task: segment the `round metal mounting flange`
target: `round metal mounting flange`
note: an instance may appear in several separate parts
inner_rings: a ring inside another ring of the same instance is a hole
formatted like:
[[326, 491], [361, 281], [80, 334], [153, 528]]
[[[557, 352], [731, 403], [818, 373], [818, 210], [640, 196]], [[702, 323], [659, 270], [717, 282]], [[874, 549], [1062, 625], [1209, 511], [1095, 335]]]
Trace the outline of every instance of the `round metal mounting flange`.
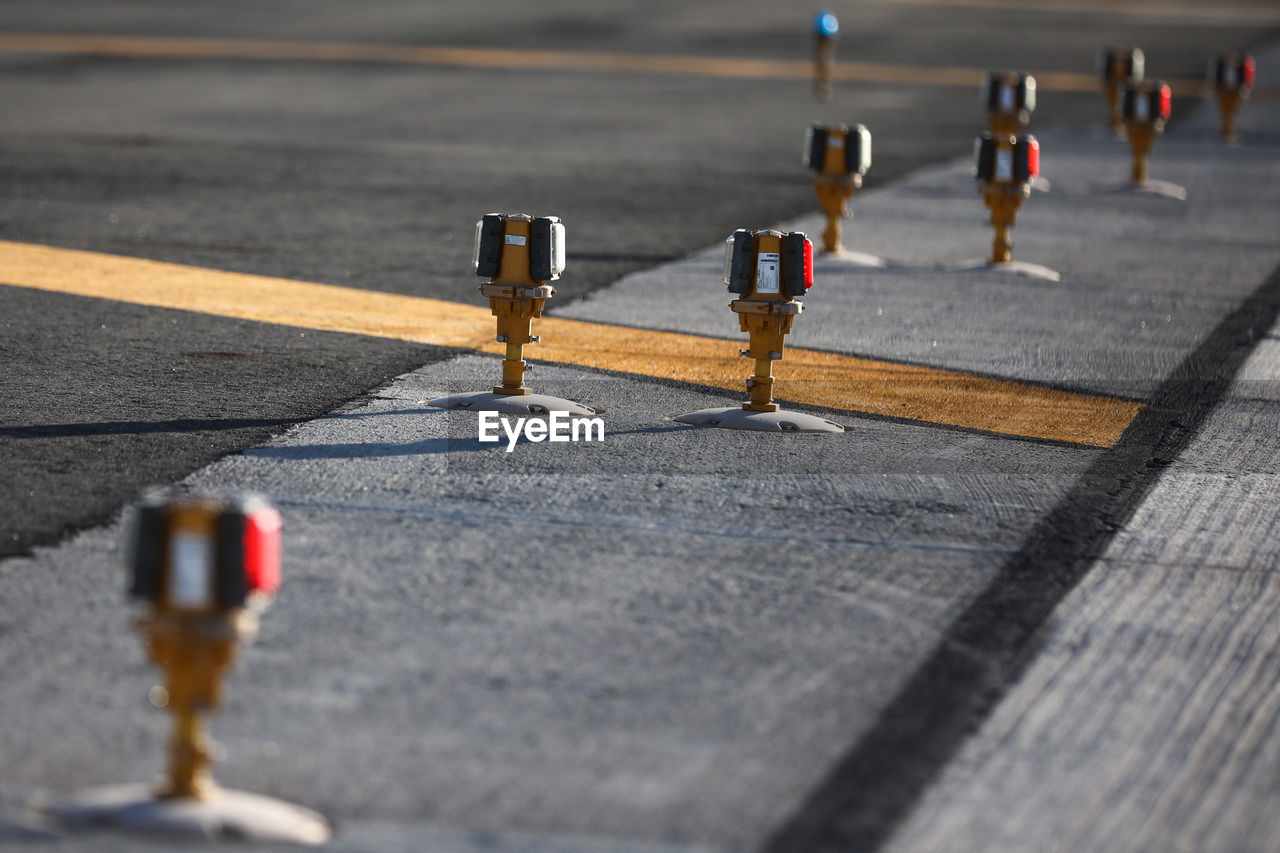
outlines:
[[151, 787], [142, 783], [92, 789], [63, 800], [35, 805], [37, 810], [68, 828], [78, 830], [109, 828], [163, 836], [210, 840], [220, 839], [266, 843], [324, 844], [331, 837], [331, 827], [323, 816], [309, 809], [272, 798], [247, 792], [222, 789], [208, 799], [178, 798], [156, 798]]
[[1097, 194], [1121, 194], [1152, 195], [1180, 201], [1186, 201], [1188, 194], [1185, 187], [1168, 181], [1149, 179], [1143, 182], [1126, 182], [1115, 184], [1096, 185], [1092, 190]]
[[605, 409], [589, 407], [574, 401], [542, 394], [505, 395], [487, 392], [450, 395], [429, 401], [428, 406], [457, 410], [487, 411], [528, 415], [545, 415], [556, 410], [575, 415], [590, 415], [604, 413]]
[[726, 407], [701, 410], [676, 416], [672, 419], [677, 422], [694, 425], [719, 427], [729, 429], [774, 432], [839, 433], [846, 431], [843, 426], [813, 415], [782, 410], [774, 412], [765, 412], [745, 410], [740, 407]]
[[946, 267], [947, 271], [990, 271], [1023, 276], [1043, 280], [1056, 282], [1061, 280], [1061, 273], [1045, 266], [1033, 263], [1015, 260], [1006, 262], [993, 263], [986, 260], [965, 261]]

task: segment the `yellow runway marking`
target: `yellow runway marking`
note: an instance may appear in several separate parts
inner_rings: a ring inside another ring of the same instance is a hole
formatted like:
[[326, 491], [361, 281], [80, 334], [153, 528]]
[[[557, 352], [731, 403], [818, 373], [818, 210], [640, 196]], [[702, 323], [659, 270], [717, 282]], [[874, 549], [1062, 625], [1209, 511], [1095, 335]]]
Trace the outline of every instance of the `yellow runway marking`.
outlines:
[[[312, 329], [367, 335], [502, 354], [503, 346], [494, 341], [494, 320], [487, 307], [193, 267], [106, 254], [0, 241], [0, 284]], [[1101, 396], [1055, 390], [1024, 383], [791, 347], [777, 369], [782, 399], [799, 403], [1032, 438], [1106, 447], [1113, 445], [1141, 407], [1138, 403]], [[541, 360], [741, 391], [750, 367], [736, 355], [740, 341], [614, 326], [546, 316], [535, 327], [545, 342], [529, 348], [532, 358]]]
[[[810, 80], [813, 72], [812, 61], [501, 49], [330, 42], [265, 41], [242, 39], [139, 37], [21, 33], [0, 33], [0, 51], [146, 58], [291, 60], [376, 62], [488, 69], [571, 71], [599, 73], [645, 73], [754, 79]], [[916, 66], [849, 62], [837, 62], [833, 71], [833, 79], [891, 85], [922, 85], [976, 88], [988, 69]], [[1094, 74], [1068, 72], [1034, 72], [1040, 91], [1091, 92], [1100, 90]], [[1169, 80], [1175, 95], [1201, 94], [1206, 88], [1201, 80]], [[1255, 89], [1254, 97], [1269, 98], [1274, 92]]]

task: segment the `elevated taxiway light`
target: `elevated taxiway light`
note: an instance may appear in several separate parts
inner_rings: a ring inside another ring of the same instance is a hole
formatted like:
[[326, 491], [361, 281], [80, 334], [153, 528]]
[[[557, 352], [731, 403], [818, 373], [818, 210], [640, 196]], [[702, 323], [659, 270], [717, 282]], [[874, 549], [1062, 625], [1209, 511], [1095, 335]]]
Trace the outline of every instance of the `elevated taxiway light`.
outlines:
[[455, 409], [543, 414], [553, 411], [564, 411], [574, 414], [596, 414], [596, 410], [576, 402], [534, 393], [523, 384], [525, 370], [530, 369], [523, 356], [523, 346], [539, 342], [540, 338], [532, 334], [534, 320], [542, 316], [545, 304], [557, 291], [548, 283], [559, 279], [565, 268], [565, 229], [559, 217], [533, 217], [526, 214], [490, 213], [476, 223], [473, 263], [475, 274], [490, 281], [479, 286], [497, 320], [496, 341], [505, 345], [501, 384], [489, 392], [452, 395], [430, 401], [429, 405]]
[[253, 635], [257, 619], [249, 605], [262, 606], [280, 585], [280, 514], [258, 498], [239, 501], [149, 499], [134, 510], [126, 544], [131, 574], [130, 594], [151, 605], [138, 621], [152, 661], [166, 673], [167, 706], [175, 718], [167, 782], [161, 796], [204, 798], [216, 795], [217, 790], [209, 774], [209, 751], [197, 714], [220, 706], [221, 679], [234, 658], [237, 642]]
[[158, 788], [127, 785], [96, 789], [44, 810], [73, 826], [108, 826], [161, 834], [259, 841], [319, 844], [330, 838], [330, 828], [322, 816], [289, 803], [249, 793], [222, 789], [211, 779], [211, 745], [203, 730], [200, 715], [221, 706], [221, 681], [234, 659], [238, 644], [255, 636], [259, 615], [279, 587], [281, 560], [281, 517], [264, 499], [250, 496], [232, 499], [152, 495], [130, 509], [126, 519], [123, 547], [129, 594], [145, 608], [136, 621], [151, 661], [164, 672], [164, 685], [153, 689], [153, 703], [168, 708], [174, 720], [165, 778]]
[[773, 362], [783, 358], [785, 336], [790, 333], [795, 317], [805, 309], [801, 300], [813, 283], [813, 246], [805, 233], [739, 229], [727, 238], [723, 281], [736, 297], [729, 306], [739, 317], [740, 329], [749, 334], [749, 348], [738, 353], [754, 360], [754, 374], [746, 380], [749, 398], [740, 408], [717, 408], [690, 413], [674, 418], [679, 422], [739, 429], [772, 431], [843, 432], [843, 427], [815, 416], [782, 411], [773, 398]]
[[980, 89], [980, 100], [988, 116], [989, 128], [992, 134], [1018, 134], [1028, 123], [1036, 105], [1036, 83], [1034, 77], [1025, 73], [1009, 71], [1002, 72], [992, 71], [987, 73]]
[[994, 134], [987, 132], [975, 142], [975, 173], [986, 205], [991, 212], [990, 220], [995, 231], [990, 264], [1006, 264], [1012, 262], [1012, 242], [1010, 232], [1014, 226], [1017, 212], [1023, 200], [1029, 196], [1032, 182], [1039, 173], [1039, 145], [1034, 136], [1027, 134]]
[[1158, 135], [1162, 132], [1171, 112], [1171, 88], [1161, 80], [1127, 83], [1123, 93], [1120, 112], [1133, 157], [1131, 181], [1134, 186], [1141, 187], [1148, 183], [1147, 158]]
[[1144, 78], [1145, 58], [1142, 50], [1138, 48], [1121, 48], [1107, 47], [1100, 51], [1098, 64], [1104, 92], [1108, 103], [1111, 129], [1119, 135], [1123, 126], [1120, 97], [1127, 82], [1141, 82]]
[[1255, 78], [1255, 63], [1251, 56], [1233, 53], [1212, 57], [1209, 67], [1209, 83], [1214, 89], [1222, 120], [1222, 134], [1224, 141], [1231, 142], [1236, 140], [1235, 117], [1243, 101], [1248, 99]]
[[814, 17], [814, 94], [819, 100], [826, 101], [830, 99], [832, 88], [832, 80], [835, 57], [835, 44], [839, 29], [839, 23], [834, 13], [827, 9], [822, 9]]
[[826, 217], [822, 251], [826, 253], [839, 253], [841, 249], [841, 218], [850, 215], [846, 204], [860, 186], [871, 163], [871, 134], [865, 126], [858, 124], [851, 128], [843, 124], [828, 124], [818, 123], [807, 129], [802, 162], [813, 172], [813, 182], [820, 206]]
[[497, 341], [506, 344], [506, 357], [502, 364], [502, 384], [492, 389], [496, 395], [527, 395], [531, 391], [522, 384], [527, 365], [523, 358], [523, 345], [539, 342], [532, 334], [532, 321], [541, 316], [546, 300], [556, 293], [548, 282], [559, 279], [565, 265], [563, 223], [556, 217], [535, 218], [522, 214], [488, 214], [477, 222], [473, 261], [477, 275], [490, 278], [478, 289], [488, 298], [491, 311], [497, 319]]

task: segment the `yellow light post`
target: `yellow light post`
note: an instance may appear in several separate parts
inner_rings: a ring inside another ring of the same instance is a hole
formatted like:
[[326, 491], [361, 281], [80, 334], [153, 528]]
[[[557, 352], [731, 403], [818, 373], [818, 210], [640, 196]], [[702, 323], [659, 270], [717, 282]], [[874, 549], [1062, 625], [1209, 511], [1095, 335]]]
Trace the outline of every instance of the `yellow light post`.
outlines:
[[211, 779], [211, 749], [200, 716], [221, 706], [221, 681], [234, 659], [237, 646], [256, 635], [258, 616], [280, 585], [281, 523], [279, 513], [262, 499], [166, 498], [154, 495], [130, 510], [124, 544], [131, 596], [144, 604], [135, 624], [144, 637], [149, 659], [164, 672], [164, 685], [153, 689], [153, 702], [169, 710], [174, 722], [165, 777], [158, 786], [126, 785], [100, 789], [42, 809], [75, 828], [105, 825], [145, 832], [310, 844], [324, 843], [331, 834], [326, 820], [315, 812], [271, 798], [221, 788]]
[[1214, 90], [1221, 114], [1223, 139], [1227, 142], [1236, 142], [1235, 116], [1244, 100], [1248, 99], [1255, 78], [1255, 63], [1251, 56], [1234, 53], [1215, 56], [1210, 62], [1209, 81]]
[[841, 254], [841, 219], [849, 215], [847, 204], [856, 190], [862, 186], [863, 178], [871, 163], [871, 134], [865, 126], [858, 124], [851, 128], [843, 124], [816, 123], [807, 130], [803, 162], [812, 172], [815, 191], [826, 219], [822, 240], [822, 252], [830, 254]]
[[1121, 113], [1132, 156], [1129, 182], [1116, 188], [1121, 191], [1157, 195], [1184, 201], [1187, 195], [1185, 188], [1169, 182], [1151, 179], [1148, 174], [1148, 158], [1155, 141], [1162, 132], [1171, 112], [1171, 88], [1161, 80], [1145, 80], [1141, 82], [1127, 84], [1122, 95]]
[[542, 316], [545, 304], [556, 292], [549, 282], [558, 280], [565, 267], [565, 229], [559, 218], [494, 213], [485, 215], [476, 225], [473, 265], [478, 276], [490, 279], [479, 287], [497, 321], [497, 342], [505, 344], [505, 357], [502, 363], [501, 384], [486, 392], [450, 395], [430, 401], [429, 405], [445, 408], [535, 414], [564, 411], [574, 414], [597, 414], [598, 410], [561, 398], [534, 393], [524, 385], [524, 373], [531, 368], [523, 358], [523, 347], [540, 341], [540, 337], [532, 334], [534, 320]]
[[706, 409], [674, 417], [677, 422], [744, 430], [812, 432], [842, 432], [844, 427], [816, 416], [784, 411], [773, 399], [774, 382], [773, 363], [783, 358], [785, 336], [790, 333], [795, 317], [805, 309], [800, 300], [813, 282], [812, 244], [802, 232], [785, 233], [774, 230], [752, 231], [740, 228], [726, 240], [724, 281], [736, 296], [729, 306], [739, 317], [740, 329], [749, 335], [749, 348], [738, 353], [753, 360], [754, 374], [747, 379], [748, 400], [739, 407]]
[[816, 15], [814, 21], [814, 93], [818, 99], [825, 102], [830, 99], [832, 91], [832, 79], [835, 59], [836, 41], [839, 29], [838, 20], [832, 11], [823, 8]]
[[1053, 281], [1060, 280], [1061, 274], [1044, 266], [1013, 260], [1011, 232], [1022, 202], [1030, 195], [1032, 183], [1039, 174], [1040, 147], [1034, 135], [986, 132], [976, 140], [974, 170], [984, 202], [990, 213], [990, 222], [995, 231], [990, 258], [984, 261], [967, 261], [951, 268], [958, 270], [994, 270], [1015, 273]]
[[1107, 47], [1100, 50], [1098, 63], [1104, 92], [1108, 103], [1110, 127], [1119, 136], [1122, 132], [1123, 123], [1120, 111], [1121, 107], [1120, 96], [1127, 82], [1141, 82], [1144, 78], [1145, 58], [1142, 50], [1138, 48], [1121, 48]]
[[990, 221], [996, 232], [989, 264], [1007, 264], [1013, 262], [1011, 233], [1021, 202], [1029, 196], [1031, 181], [1039, 172], [1039, 144], [1033, 135], [998, 134], [986, 133], [977, 141], [975, 155], [976, 174], [985, 203], [991, 213]]

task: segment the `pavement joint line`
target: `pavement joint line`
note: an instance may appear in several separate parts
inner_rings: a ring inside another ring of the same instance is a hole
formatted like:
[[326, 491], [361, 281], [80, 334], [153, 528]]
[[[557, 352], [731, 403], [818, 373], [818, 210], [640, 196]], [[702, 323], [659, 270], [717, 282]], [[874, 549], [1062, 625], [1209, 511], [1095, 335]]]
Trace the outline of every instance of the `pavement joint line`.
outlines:
[[[798, 60], [468, 47], [319, 41], [315, 42], [221, 38], [161, 37], [0, 32], [0, 51], [160, 59], [229, 59], [385, 63], [501, 70], [534, 70], [603, 73], [640, 73], [714, 77], [736, 79], [812, 80], [812, 60]], [[989, 70], [985, 68], [937, 67], [857, 62], [836, 62], [831, 73], [834, 80], [895, 85], [917, 85], [974, 88]], [[1099, 77], [1091, 73], [1060, 71], [1033, 71], [1040, 91], [1092, 93], [1100, 91]], [[1176, 96], [1206, 95], [1210, 88], [1200, 79], [1167, 79]], [[1252, 97], [1268, 100], [1280, 99], [1280, 88], [1254, 88]]]
[[[0, 240], [0, 281], [6, 285], [274, 324], [378, 337], [503, 355], [505, 348], [494, 340], [494, 320], [487, 308], [458, 302], [222, 271], [129, 257]], [[787, 399], [804, 405], [982, 431], [1001, 435], [1099, 447], [1113, 446], [1143, 406], [1139, 402], [966, 373], [800, 348], [789, 348], [779, 370]], [[741, 341], [604, 324], [551, 316], [542, 318], [537, 360], [737, 391], [744, 389], [746, 371], [736, 354]]]

